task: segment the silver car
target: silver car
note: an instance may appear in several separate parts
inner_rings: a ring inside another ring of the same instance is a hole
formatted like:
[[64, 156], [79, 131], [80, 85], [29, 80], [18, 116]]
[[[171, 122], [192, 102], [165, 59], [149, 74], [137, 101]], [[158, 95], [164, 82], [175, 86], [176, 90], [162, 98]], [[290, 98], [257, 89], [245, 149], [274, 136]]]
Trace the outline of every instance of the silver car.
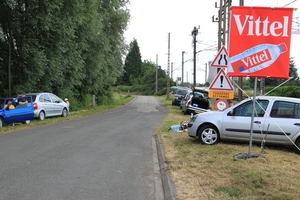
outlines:
[[67, 116], [69, 112], [67, 104], [60, 98], [52, 93], [43, 92], [41, 93], [30, 93], [25, 95], [30, 96], [32, 96], [34, 103], [34, 117], [43, 120], [47, 117], [58, 116], [66, 117]]
[[[200, 114], [194, 115], [191, 119], [188, 125], [188, 135], [191, 137], [197, 137], [202, 143], [211, 145], [215, 144], [221, 140], [249, 142], [250, 138], [250, 132], [252, 129], [252, 142], [265, 142], [265, 144], [274, 144], [286, 146], [291, 146], [296, 145], [300, 148], [300, 99], [284, 97], [264, 96], [258, 96], [256, 99], [254, 109], [253, 108], [253, 102], [251, 98], [246, 99], [237, 104], [222, 111], [212, 111]], [[253, 121], [253, 126], [251, 130], [251, 121]]]
[[186, 114], [192, 113], [195, 114], [209, 111], [211, 108], [208, 95], [209, 91], [205, 88], [195, 87], [194, 90], [187, 94], [181, 103], [181, 108], [183, 113]]

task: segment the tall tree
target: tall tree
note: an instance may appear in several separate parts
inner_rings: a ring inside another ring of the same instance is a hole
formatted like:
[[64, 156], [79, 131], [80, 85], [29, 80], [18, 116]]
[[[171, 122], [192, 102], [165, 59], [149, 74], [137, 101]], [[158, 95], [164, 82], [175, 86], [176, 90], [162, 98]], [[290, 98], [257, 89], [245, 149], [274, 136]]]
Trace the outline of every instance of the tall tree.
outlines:
[[125, 72], [123, 76], [123, 80], [125, 84], [130, 85], [132, 85], [140, 83], [140, 80], [143, 75], [142, 72], [142, 62], [141, 58], [140, 49], [138, 45], [138, 43], [136, 39], [134, 39], [130, 44], [130, 48], [125, 60], [125, 64], [124, 68]]
[[87, 94], [106, 95], [107, 88], [122, 74], [122, 58], [125, 54], [126, 45], [124, 41], [123, 34], [127, 27], [130, 15], [126, 5], [129, 2], [125, 0], [50, 0], [41, 0], [37, 1], [25, 0], [2, 0], [0, 3], [0, 23], [3, 34], [0, 33], [0, 77], [3, 84], [0, 85], [0, 95], [7, 95], [10, 81], [12, 86], [12, 93], [15, 94], [22, 90], [29, 91], [46, 91], [53, 92], [61, 96], [74, 96], [79, 98]]

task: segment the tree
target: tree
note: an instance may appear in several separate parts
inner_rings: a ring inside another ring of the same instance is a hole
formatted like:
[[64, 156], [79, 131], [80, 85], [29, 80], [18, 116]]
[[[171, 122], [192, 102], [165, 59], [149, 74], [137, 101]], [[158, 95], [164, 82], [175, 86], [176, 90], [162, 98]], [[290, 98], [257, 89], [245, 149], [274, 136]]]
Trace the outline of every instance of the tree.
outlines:
[[23, 90], [28, 92], [41, 91], [45, 91], [52, 92], [61, 96], [75, 97], [79, 99], [84, 98], [86, 94], [93, 94], [106, 97], [108, 89], [111, 84], [115, 83], [117, 78], [123, 74], [122, 58], [125, 54], [127, 46], [124, 41], [123, 35], [128, 23], [130, 15], [126, 5], [128, 0], [92, 0], [88, 1], [80, 0], [41, 0], [37, 1], [23, 0], [1, 0], [0, 5], [0, 71], [1, 69], [0, 78], [2, 82], [0, 86], [1, 96], [16, 94]]
[[124, 68], [125, 72], [123, 76], [123, 82], [128, 85], [132, 85], [140, 83], [140, 80], [142, 76], [142, 63], [140, 51], [137, 40], [135, 38], [130, 44], [130, 48], [125, 60], [125, 64]]

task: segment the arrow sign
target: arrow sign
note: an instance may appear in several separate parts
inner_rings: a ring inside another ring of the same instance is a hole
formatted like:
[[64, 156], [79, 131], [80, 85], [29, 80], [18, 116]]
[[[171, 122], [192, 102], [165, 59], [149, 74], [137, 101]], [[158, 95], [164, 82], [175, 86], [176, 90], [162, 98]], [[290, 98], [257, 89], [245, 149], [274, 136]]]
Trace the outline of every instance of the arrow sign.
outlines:
[[233, 85], [231, 83], [229, 79], [225, 74], [224, 69], [223, 69], [219, 70], [219, 71], [217, 75], [213, 81], [209, 88], [209, 90], [213, 90], [228, 91], [234, 91]]
[[222, 46], [219, 51], [217, 55], [211, 64], [211, 67], [224, 68], [228, 67], [227, 66], [228, 60], [228, 53], [225, 47], [223, 46]]

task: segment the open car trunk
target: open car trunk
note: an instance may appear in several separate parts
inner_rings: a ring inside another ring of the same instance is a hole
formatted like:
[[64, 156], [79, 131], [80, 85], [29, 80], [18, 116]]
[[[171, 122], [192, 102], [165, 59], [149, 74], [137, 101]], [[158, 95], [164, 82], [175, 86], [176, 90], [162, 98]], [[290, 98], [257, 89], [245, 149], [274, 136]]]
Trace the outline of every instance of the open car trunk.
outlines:
[[191, 105], [196, 108], [209, 109], [210, 104], [208, 99], [201, 97], [194, 97], [196, 96], [192, 97]]

